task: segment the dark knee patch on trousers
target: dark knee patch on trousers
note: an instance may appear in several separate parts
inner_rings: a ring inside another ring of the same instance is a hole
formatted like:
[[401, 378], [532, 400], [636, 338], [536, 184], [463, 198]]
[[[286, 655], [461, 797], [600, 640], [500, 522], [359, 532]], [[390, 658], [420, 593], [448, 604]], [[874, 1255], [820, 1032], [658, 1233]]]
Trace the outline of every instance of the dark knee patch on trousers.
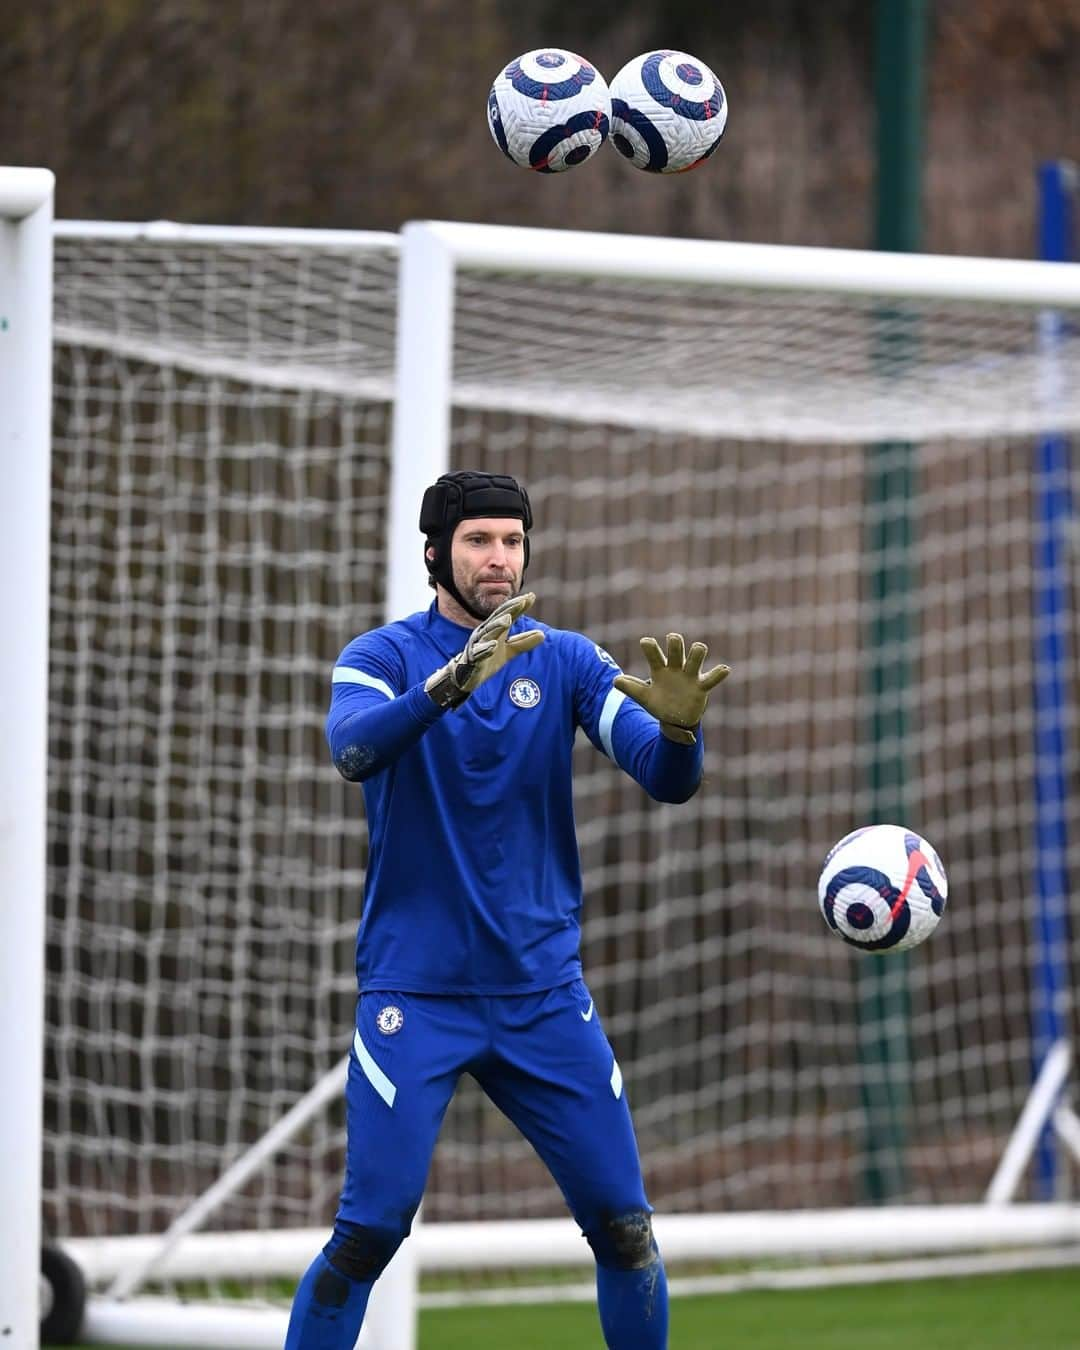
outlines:
[[650, 1213], [642, 1210], [630, 1212], [607, 1220], [600, 1232], [589, 1236], [588, 1240], [600, 1265], [621, 1270], [637, 1270], [647, 1268], [656, 1257]]
[[401, 1241], [401, 1234], [352, 1224], [346, 1229], [339, 1225], [335, 1229], [333, 1237], [324, 1249], [323, 1254], [328, 1263], [348, 1281], [363, 1282], [374, 1280], [382, 1273]]
[[347, 1278], [333, 1269], [324, 1269], [319, 1275], [313, 1288], [313, 1300], [321, 1306], [336, 1309], [343, 1308], [348, 1300], [351, 1284]]

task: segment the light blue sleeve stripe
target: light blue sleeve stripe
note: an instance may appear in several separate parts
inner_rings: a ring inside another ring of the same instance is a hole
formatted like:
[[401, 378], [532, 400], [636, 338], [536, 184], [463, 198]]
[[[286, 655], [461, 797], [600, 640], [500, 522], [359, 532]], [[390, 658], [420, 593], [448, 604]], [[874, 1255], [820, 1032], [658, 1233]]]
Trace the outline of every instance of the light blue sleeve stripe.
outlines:
[[338, 666], [333, 669], [332, 683], [348, 683], [357, 684], [372, 688], [382, 693], [389, 699], [395, 698], [394, 692], [386, 682], [357, 669], [345, 666]]
[[373, 1087], [389, 1108], [393, 1108], [397, 1089], [376, 1063], [363, 1043], [357, 1029], [354, 1033], [354, 1048], [362, 1070]]
[[601, 711], [599, 722], [598, 733], [604, 749], [612, 761], [617, 763], [612, 742], [612, 731], [615, 718], [626, 697], [621, 691], [613, 688], [608, 693]]

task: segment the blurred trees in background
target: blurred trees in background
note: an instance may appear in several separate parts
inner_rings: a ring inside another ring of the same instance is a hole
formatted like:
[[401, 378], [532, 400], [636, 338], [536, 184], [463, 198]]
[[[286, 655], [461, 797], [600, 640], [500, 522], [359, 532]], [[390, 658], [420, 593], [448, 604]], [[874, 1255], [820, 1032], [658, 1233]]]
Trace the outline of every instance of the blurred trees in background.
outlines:
[[[407, 219], [424, 217], [808, 244], [863, 246], [870, 244], [874, 166], [873, 0], [627, 0], [623, 5], [583, 7], [566, 0], [15, 0], [0, 13], [1, 131], [5, 163], [47, 165], [58, 175], [57, 211], [60, 216], [395, 229]], [[930, 0], [925, 247], [933, 251], [1025, 256], [1032, 252], [1035, 164], [1042, 158], [1080, 154], [1080, 0]], [[608, 150], [583, 168], [553, 177], [527, 174], [503, 159], [490, 139], [485, 116], [486, 91], [502, 63], [543, 43], [570, 46], [588, 56], [609, 79], [628, 58], [653, 45], [681, 46], [711, 64], [727, 88], [732, 111], [721, 152], [698, 172], [668, 180], [641, 174]]]

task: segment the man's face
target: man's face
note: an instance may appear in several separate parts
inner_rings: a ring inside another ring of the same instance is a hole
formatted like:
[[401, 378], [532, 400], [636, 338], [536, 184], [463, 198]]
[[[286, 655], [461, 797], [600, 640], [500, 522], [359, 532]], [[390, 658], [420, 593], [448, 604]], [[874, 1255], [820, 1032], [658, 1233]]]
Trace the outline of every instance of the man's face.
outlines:
[[517, 594], [521, 589], [524, 567], [524, 534], [522, 520], [515, 518], [475, 518], [461, 521], [453, 536], [451, 548], [452, 569], [455, 585], [462, 596], [477, 613], [486, 616], [505, 600]]

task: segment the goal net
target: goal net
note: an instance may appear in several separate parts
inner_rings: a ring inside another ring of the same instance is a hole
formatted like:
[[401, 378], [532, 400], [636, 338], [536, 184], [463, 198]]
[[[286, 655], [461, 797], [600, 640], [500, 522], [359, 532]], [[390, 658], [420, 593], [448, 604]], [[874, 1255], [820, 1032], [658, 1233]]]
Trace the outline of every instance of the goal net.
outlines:
[[[865, 1214], [834, 1246], [864, 1254], [1041, 1241], [1080, 1245], [1076, 1206], [1016, 1228], [921, 1222], [876, 1245], [872, 1201], [955, 1214], [984, 1198], [1032, 1087], [1035, 1005], [1052, 996], [1064, 1044], [1077, 1028], [1062, 993], [1080, 977], [1077, 903], [1040, 880], [1049, 864], [1077, 873], [1080, 799], [1045, 795], [1056, 748], [1076, 741], [1071, 607], [1046, 612], [1046, 530], [1076, 538], [1069, 520], [1045, 512], [1046, 492], [1075, 490], [1067, 457], [1040, 454], [1080, 427], [1080, 288], [1075, 267], [933, 260], [478, 229], [437, 230], [424, 330], [396, 331], [400, 241], [387, 236], [65, 226], [56, 233], [45, 1220], [106, 1289], [140, 1240], [161, 1234], [340, 1061], [352, 1036], [353, 948], [366, 856], [360, 792], [336, 778], [321, 738], [330, 666], [349, 637], [382, 621], [395, 576], [423, 600], [420, 535], [395, 523], [415, 514], [433, 462], [517, 474], [528, 484], [536, 518], [530, 581], [542, 621], [583, 631], [640, 674], [639, 636], [681, 630], [734, 668], [706, 714], [706, 782], [686, 806], [656, 806], [586, 743], [577, 748], [576, 806], [585, 878], [585, 973], [627, 1083], [661, 1240], [668, 1220], [675, 1275], [771, 1250], [724, 1238], [723, 1217], [796, 1212], [776, 1254], [829, 1247], [819, 1210]], [[341, 1102], [333, 1097], [151, 1273], [150, 1285], [201, 1297], [259, 1273], [281, 1299], [329, 1230], [344, 1158]], [[466, 1079], [442, 1128], [417, 1236], [422, 1270], [516, 1261], [504, 1223], [521, 1221], [521, 1265], [574, 1266], [559, 1243], [559, 1193], [530, 1150]], [[949, 870], [950, 906], [932, 942], [906, 959], [856, 956], [826, 929], [815, 902], [817, 871], [831, 843], [857, 825], [891, 817], [928, 836]], [[445, 409], [445, 446], [410, 443], [409, 428]], [[453, 301], [450, 379], [430, 356]], [[467, 1297], [471, 1281], [441, 1279], [425, 1300]], [[1064, 684], [1049, 727], [1039, 684], [1052, 676]], [[1076, 1184], [1063, 1146], [1055, 1193], [1068, 1201]], [[1047, 860], [1048, 808], [1067, 852]], [[672, 1219], [700, 1218], [680, 1246]]]

